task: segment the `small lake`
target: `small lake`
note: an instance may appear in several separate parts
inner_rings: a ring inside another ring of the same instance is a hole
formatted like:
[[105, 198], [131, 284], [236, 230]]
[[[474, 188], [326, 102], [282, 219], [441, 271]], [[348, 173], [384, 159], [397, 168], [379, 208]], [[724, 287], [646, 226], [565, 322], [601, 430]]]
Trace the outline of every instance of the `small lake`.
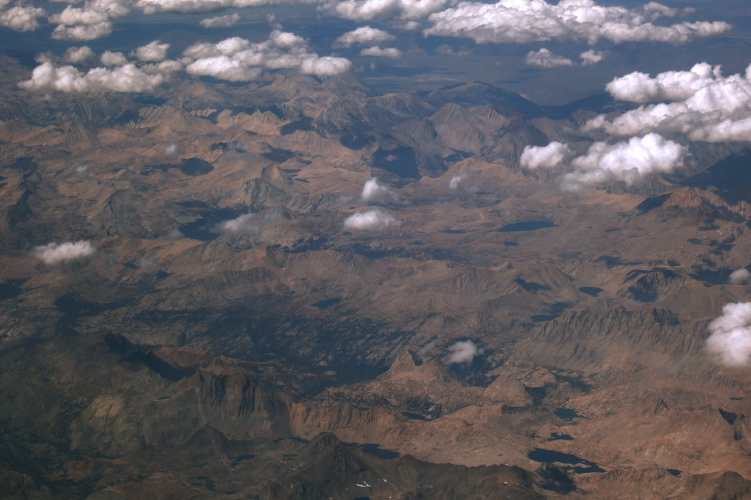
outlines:
[[500, 232], [512, 232], [533, 231], [548, 228], [557, 227], [559, 226], [549, 221], [540, 220], [542, 221], [536, 221], [520, 222], [516, 223], [508, 224], [497, 230]]

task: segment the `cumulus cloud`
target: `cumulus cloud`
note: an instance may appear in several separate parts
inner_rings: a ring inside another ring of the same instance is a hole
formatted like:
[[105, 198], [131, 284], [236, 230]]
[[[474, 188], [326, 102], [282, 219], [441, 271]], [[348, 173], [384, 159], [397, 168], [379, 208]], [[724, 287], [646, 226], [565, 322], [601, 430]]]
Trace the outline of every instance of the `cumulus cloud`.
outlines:
[[596, 142], [591, 146], [586, 154], [572, 159], [570, 164], [575, 170], [564, 175], [561, 186], [566, 190], [576, 191], [584, 187], [602, 184], [612, 180], [624, 181], [631, 186], [650, 174], [662, 172], [670, 172], [681, 165], [686, 152], [685, 147], [651, 132], [643, 137], [634, 137], [625, 142], [610, 144], [603, 142]]
[[394, 40], [394, 36], [385, 31], [373, 28], [369, 26], [364, 26], [344, 34], [337, 38], [334, 44], [335, 48], [337, 46], [350, 47], [355, 44], [370, 45], [375, 45]]
[[751, 137], [751, 64], [743, 75], [739, 74], [723, 77], [719, 66], [713, 67], [705, 62], [696, 65], [689, 71], [672, 71], [659, 74], [653, 78], [646, 74], [635, 72], [613, 80], [605, 88], [617, 99], [640, 103], [659, 102], [655, 104], [644, 104], [611, 120], [601, 115], [589, 121], [585, 126], [585, 130], [603, 129], [612, 134], [626, 136], [650, 132], [686, 134], [690, 140], [711, 142], [748, 141]]
[[423, 19], [434, 13], [443, 9], [449, 0], [352, 0], [336, 1], [330, 0], [324, 4], [323, 9], [336, 16], [356, 21], [387, 20], [395, 19], [410, 20]]
[[665, 18], [675, 17], [677, 11], [653, 2], [637, 9], [629, 9], [618, 6], [601, 6], [590, 0], [562, 0], [554, 5], [543, 0], [501, 0], [494, 4], [466, 1], [440, 12], [436, 11], [428, 18], [434, 25], [423, 32], [427, 35], [449, 36], [470, 38], [479, 43], [527, 43], [552, 40], [587, 40], [591, 45], [601, 39], [606, 39], [616, 43], [641, 41], [679, 43], [685, 43], [697, 38], [717, 35], [730, 29], [730, 25], [723, 22], [684, 22], [665, 25], [655, 23]]
[[52, 265], [65, 261], [74, 260], [88, 257], [94, 254], [96, 250], [89, 240], [83, 240], [76, 242], [68, 242], [60, 244], [53, 242], [43, 246], [37, 246], [32, 251], [32, 255], [36, 258], [42, 260], [45, 264]]
[[451, 345], [448, 349], [451, 353], [446, 360], [446, 364], [471, 362], [478, 353], [478, 349], [470, 339], [466, 341], [459, 341]]
[[337, 57], [321, 57], [310, 51], [306, 41], [300, 37], [291, 33], [274, 30], [267, 41], [259, 43], [252, 43], [247, 40], [237, 37], [227, 39], [215, 44], [201, 43], [188, 47], [183, 54], [189, 62], [185, 68], [189, 74], [210, 76], [231, 81], [250, 81], [259, 77], [263, 70], [287, 69], [296, 69], [303, 73], [322, 76], [339, 74], [349, 70], [351, 66], [350, 60]]
[[175, 228], [173, 229], [172, 229], [168, 232], [167, 237], [171, 239], [181, 239], [185, 237], [184, 233], [182, 233], [179, 229]]
[[272, 212], [267, 214], [261, 215], [250, 213], [241, 215], [235, 218], [218, 223], [213, 229], [214, 232], [223, 233], [229, 233], [248, 236], [259, 234], [263, 228], [263, 226], [272, 221], [276, 218], [276, 212]]
[[748, 283], [749, 279], [751, 279], [751, 273], [745, 268], [740, 268], [730, 273], [728, 281], [732, 284], [744, 284]]
[[160, 62], [167, 58], [167, 51], [169, 48], [169, 44], [156, 40], [138, 48], [130, 54], [141, 61], [148, 62]]
[[205, 28], [224, 28], [234, 26], [238, 23], [240, 19], [240, 15], [237, 13], [227, 15], [219, 16], [204, 19], [200, 21], [200, 25]]
[[344, 224], [344, 229], [351, 230], [383, 230], [400, 225], [400, 222], [388, 213], [377, 209], [372, 209], [364, 212], [359, 211], [345, 219]]
[[563, 176], [561, 186], [566, 190], [576, 191], [585, 187], [597, 185], [616, 180], [624, 181], [630, 185], [638, 182], [650, 174], [662, 172], [669, 172], [680, 166], [686, 153], [686, 148], [657, 134], [652, 133], [641, 137], [634, 137], [627, 141], [610, 144], [603, 142], [595, 142], [589, 148], [586, 154], [572, 158], [573, 152], [564, 144], [553, 142], [543, 147], [527, 146], [521, 156], [520, 162], [523, 167], [531, 169], [561, 167], [569, 167], [574, 170]]
[[94, 68], [84, 74], [72, 66], [66, 66], [58, 67], [47, 61], [33, 70], [31, 79], [20, 83], [20, 87], [32, 90], [72, 92], [108, 91], [125, 92], [141, 92], [150, 91], [163, 82], [163, 76], [159, 74], [149, 75], [131, 63], [114, 69]]
[[59, 24], [51, 35], [56, 39], [70, 41], [82, 41], [98, 39], [110, 35], [113, 29], [112, 20], [128, 15], [130, 11], [130, 2], [119, 0], [87, 0], [82, 7], [74, 7], [69, 5], [61, 12], [49, 17], [50, 22]]
[[74, 170], [74, 174], [79, 178], [87, 178], [90, 172], [90, 166], [86, 164], [84, 165], [80, 165], [75, 167]]
[[164, 156], [173, 156], [179, 153], [179, 148], [177, 144], [171, 144], [164, 148], [162, 152], [163, 157]]
[[119, 52], [105, 51], [100, 58], [100, 61], [106, 66], [120, 66], [128, 64], [128, 60], [123, 53]]
[[606, 53], [602, 51], [588, 50], [589, 51], [582, 52], [579, 57], [582, 60], [581, 65], [593, 65], [598, 63], [605, 59]]
[[398, 203], [399, 201], [396, 193], [386, 186], [378, 183], [376, 178], [372, 178], [365, 182], [362, 192], [361, 198], [364, 202], [385, 203]]
[[573, 66], [573, 61], [567, 58], [553, 54], [547, 48], [541, 48], [538, 52], [530, 51], [527, 55], [525, 60], [527, 65], [543, 67], [548, 68], [560, 66]]
[[105, 37], [111, 34], [113, 30], [113, 24], [108, 21], [95, 24], [84, 24], [72, 26], [62, 25], [58, 25], [52, 33], [52, 38], [65, 41], [88, 41]]
[[731, 303], [724, 306], [722, 315], [709, 324], [710, 336], [706, 339], [705, 348], [711, 359], [717, 363], [727, 367], [736, 368], [748, 367], [751, 363], [751, 302], [744, 303]]
[[462, 181], [466, 178], [466, 174], [461, 174], [457, 175], [454, 175], [450, 180], [448, 185], [449, 189], [456, 190], [459, 186]]
[[545, 168], [552, 168], [560, 166], [573, 156], [573, 151], [566, 145], [555, 141], [543, 147], [531, 146], [526, 146], [520, 158], [520, 163], [522, 167], [530, 169]]
[[63, 56], [63, 61], [74, 64], [79, 64], [93, 58], [94, 53], [90, 47], [86, 46], [80, 47], [72, 47], [67, 49]]
[[34, 31], [40, 27], [39, 19], [47, 14], [43, 9], [25, 5], [17, 5], [0, 13], [0, 26], [6, 27], [16, 31], [24, 32], [29, 31]]
[[388, 57], [386, 58], [398, 58], [402, 56], [402, 52], [398, 49], [394, 48], [390, 48], [370, 47], [370, 48], [361, 49], [360, 56]]

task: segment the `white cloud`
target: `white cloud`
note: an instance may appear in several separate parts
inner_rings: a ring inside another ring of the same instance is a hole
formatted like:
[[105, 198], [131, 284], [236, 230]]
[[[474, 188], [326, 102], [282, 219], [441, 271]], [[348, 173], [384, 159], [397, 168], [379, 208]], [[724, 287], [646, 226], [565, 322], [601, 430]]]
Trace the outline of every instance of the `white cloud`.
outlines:
[[86, 46], [80, 47], [72, 47], [67, 49], [63, 56], [63, 61], [74, 64], [79, 64], [94, 57], [94, 53], [90, 47]]
[[582, 52], [579, 57], [582, 61], [581, 65], [593, 65], [598, 63], [605, 59], [606, 53], [602, 51], [588, 50], [589, 51]]
[[241, 215], [233, 219], [224, 221], [216, 225], [213, 230], [215, 232], [230, 233], [249, 236], [259, 234], [264, 225], [274, 220], [277, 214], [276, 212], [271, 212], [267, 214], [261, 215], [250, 213]]
[[126, 16], [130, 11], [130, 1], [116, 0], [87, 0], [83, 7], [73, 7], [69, 5], [61, 12], [49, 17], [50, 22], [59, 24], [52, 34], [52, 38], [69, 41], [82, 41], [98, 39], [110, 35], [113, 29], [112, 20]]
[[87, 178], [90, 172], [90, 166], [86, 164], [84, 165], [80, 165], [75, 167], [74, 169], [74, 173], [77, 177], [82, 178]]
[[308, 51], [307, 41], [291, 33], [274, 30], [267, 41], [259, 43], [252, 43], [247, 40], [237, 37], [227, 39], [215, 44], [201, 43], [188, 47], [183, 54], [188, 60], [186, 71], [191, 74], [210, 76], [231, 81], [250, 81], [259, 77], [263, 70], [271, 70], [287, 68], [296, 69], [303, 73], [314, 74], [321, 76], [339, 74], [349, 70], [351, 66], [350, 60], [336, 57], [320, 57], [316, 54]]
[[379, 47], [372, 47], [361, 50], [360, 55], [361, 56], [387, 57], [388, 58], [398, 58], [402, 56], [402, 52], [398, 49], [394, 48], [387, 48], [383, 49]]
[[466, 341], [459, 341], [451, 345], [448, 349], [451, 353], [446, 361], [447, 364], [471, 362], [478, 353], [478, 349], [470, 339]]
[[72, 26], [62, 25], [58, 25], [52, 33], [52, 38], [59, 40], [70, 41], [88, 41], [105, 37], [112, 33], [113, 25], [110, 21], [105, 21], [97, 24], [83, 24]]
[[388, 187], [377, 182], [377, 178], [372, 178], [365, 182], [362, 192], [361, 198], [364, 202], [387, 203], [398, 203], [399, 201], [397, 195]]
[[555, 141], [543, 147], [531, 146], [526, 146], [520, 158], [520, 163], [522, 167], [530, 169], [545, 168], [552, 168], [560, 166], [573, 156], [573, 151], [571, 151], [567, 145]]
[[119, 92], [139, 92], [150, 91], [163, 82], [163, 76], [159, 74], [149, 75], [132, 64], [128, 64], [114, 69], [94, 68], [83, 74], [72, 66], [57, 67], [48, 62], [36, 67], [33, 71], [31, 79], [20, 83], [19, 86], [32, 90], [74, 92], [103, 91], [107, 90]]
[[100, 61], [106, 66], [121, 66], [129, 63], [124, 54], [120, 52], [105, 51], [100, 58]]
[[751, 137], [751, 64], [744, 75], [738, 74], [723, 78], [719, 67], [713, 67], [705, 62], [696, 65], [689, 71], [673, 71], [659, 74], [653, 78], [643, 73], [635, 72], [610, 82], [606, 88], [617, 99], [640, 103], [659, 101], [676, 101], [666, 103], [646, 104], [610, 120], [602, 114], [585, 124], [584, 130], [603, 129], [609, 133], [617, 135], [635, 135], [650, 132], [686, 134], [690, 140], [712, 142], [737, 141], [749, 141]]
[[169, 44], [156, 40], [138, 48], [130, 54], [141, 61], [148, 62], [160, 62], [167, 58], [167, 51], [169, 48]]
[[723, 22], [683, 22], [670, 25], [659, 25], [654, 23], [662, 18], [673, 16], [678, 12], [653, 2], [642, 8], [630, 9], [618, 6], [601, 6], [590, 0], [562, 0], [554, 5], [541, 0], [501, 0], [494, 4], [475, 2], [462, 2], [452, 8], [434, 13], [428, 18], [434, 25], [424, 31], [425, 35], [468, 37], [479, 43], [527, 43], [552, 40], [587, 40], [591, 45], [602, 38], [617, 43], [632, 41], [654, 41], [674, 43], [685, 43], [696, 38], [720, 34], [730, 29], [730, 25]]
[[185, 237], [185, 236], [179, 229], [175, 228], [173, 229], [172, 229], [168, 232], [167, 237], [171, 239], [181, 239]]
[[352, 0], [336, 1], [330, 0], [324, 4], [323, 9], [334, 15], [348, 19], [358, 21], [401, 19], [406, 20], [413, 20], [427, 18], [430, 14], [440, 11], [447, 4], [449, 0]]
[[16, 31], [24, 32], [29, 31], [34, 31], [40, 27], [39, 18], [45, 16], [46, 12], [42, 9], [31, 6], [21, 5], [17, 5], [0, 13], [0, 26], [6, 27]]
[[530, 51], [527, 55], [525, 60], [527, 65], [538, 66], [548, 68], [562, 66], [572, 66], [574, 62], [567, 58], [553, 54], [547, 48], [541, 48], [538, 52]]
[[339, 46], [350, 47], [355, 44], [372, 45], [394, 40], [394, 36], [385, 31], [373, 28], [369, 26], [364, 26], [344, 34], [337, 38], [333, 46]]
[[748, 283], [749, 279], [751, 279], [751, 273], [745, 268], [740, 268], [730, 273], [728, 281], [732, 284], [744, 284]]
[[357, 212], [344, 220], [344, 229], [353, 230], [383, 230], [400, 225], [400, 222], [388, 213], [376, 209], [372, 209], [365, 212]]
[[234, 26], [238, 23], [240, 19], [240, 15], [236, 13], [208, 18], [201, 20], [199, 24], [205, 28], [224, 28]]
[[60, 244], [53, 242], [43, 246], [38, 246], [33, 249], [32, 254], [35, 258], [42, 260], [45, 264], [52, 265], [65, 261], [83, 258], [93, 255], [96, 250], [87, 239], [76, 242], [68, 242]]
[[670, 172], [681, 165], [686, 152], [686, 147], [665, 139], [659, 135], [651, 133], [641, 137], [633, 137], [629, 141], [612, 144], [597, 142], [593, 144], [585, 155], [574, 158], [569, 164], [576, 170], [562, 176], [562, 189], [575, 191], [587, 186], [602, 184], [612, 180], [624, 181], [631, 186], [651, 174], [661, 172]]
[[466, 174], [460, 174], [458, 175], [454, 175], [449, 182], [448, 186], [449, 188], [450, 189], [454, 190], [458, 189], [460, 183], [466, 178]]
[[177, 144], [173, 144], [166, 146], [162, 153], [163, 156], [173, 156], [179, 154], [179, 148]]
[[710, 357], [719, 364], [733, 368], [748, 367], [751, 363], [751, 302], [744, 303], [731, 303], [724, 306], [722, 315], [709, 324], [710, 335], [706, 341], [705, 348]]
[[668, 140], [656, 134], [648, 134], [643, 137], [633, 137], [629, 141], [610, 144], [603, 142], [595, 142], [589, 148], [586, 154], [574, 158], [574, 152], [566, 145], [555, 141], [543, 147], [526, 146], [520, 159], [521, 166], [527, 169], [569, 167], [574, 170], [563, 176], [561, 185], [564, 190], [576, 191], [588, 186], [601, 184], [615, 180], [624, 181], [630, 185], [638, 182], [648, 175], [659, 172], [670, 172], [680, 165], [686, 153], [686, 147]]

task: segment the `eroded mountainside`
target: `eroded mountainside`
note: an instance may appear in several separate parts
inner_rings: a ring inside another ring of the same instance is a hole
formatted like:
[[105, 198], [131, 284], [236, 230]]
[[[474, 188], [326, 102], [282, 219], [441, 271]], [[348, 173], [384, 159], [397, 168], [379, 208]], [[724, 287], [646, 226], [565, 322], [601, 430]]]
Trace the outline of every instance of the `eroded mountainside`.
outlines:
[[[183, 77], [161, 95], [34, 95], [5, 80], [0, 114], [0, 487], [16, 497], [127, 498], [437, 498], [739, 498], [751, 494], [748, 372], [717, 367], [703, 350], [709, 324], [728, 303], [749, 301], [749, 287], [729, 274], [751, 265], [749, 152], [736, 144], [692, 145], [692, 160], [679, 171], [635, 185], [616, 182], [576, 193], [561, 190], [555, 170], [523, 170], [518, 163], [525, 146], [561, 141], [583, 148], [601, 137], [580, 127], [597, 114], [622, 112], [631, 106], [603, 97], [561, 107], [541, 107], [515, 94], [477, 82], [423, 93], [381, 95], [349, 75], [325, 79], [281, 73], [266, 81], [238, 87]], [[19, 63], [5, 56], [6, 74], [27, 75]]]

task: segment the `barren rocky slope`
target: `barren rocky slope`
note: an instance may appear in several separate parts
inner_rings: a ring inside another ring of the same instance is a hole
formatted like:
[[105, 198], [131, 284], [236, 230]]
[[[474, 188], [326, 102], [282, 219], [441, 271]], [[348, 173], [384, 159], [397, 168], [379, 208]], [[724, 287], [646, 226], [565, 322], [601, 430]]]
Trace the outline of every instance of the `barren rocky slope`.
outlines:
[[[513, 498], [602, 496], [618, 488], [620, 498], [735, 498], [750, 494], [748, 372], [718, 368], [703, 351], [708, 325], [727, 303], [749, 301], [749, 287], [727, 281], [731, 271], [750, 266], [749, 194], [738, 179], [749, 158], [747, 150], [728, 144], [695, 146], [695, 161], [680, 171], [633, 187], [618, 182], [577, 194], [561, 191], [553, 173], [522, 170], [517, 162], [525, 146], [560, 140], [583, 147], [597, 138], [579, 127], [598, 112], [618, 113], [629, 106], [605, 99], [556, 108], [538, 106], [517, 95], [478, 82], [427, 93], [381, 95], [350, 76], [322, 79], [281, 73], [273, 79], [240, 87], [184, 78], [162, 96], [37, 95], [6, 84], [0, 109], [0, 377], [3, 489], [24, 497], [138, 498], [168, 492], [178, 497], [337, 498], [470, 498], [507, 493]], [[39, 246], [89, 240], [93, 250], [84, 258], [44, 263]], [[374, 232], [345, 226], [346, 217], [371, 209], [391, 214], [397, 222]], [[452, 347], [469, 340], [476, 353], [453, 363]], [[375, 176], [381, 184], [377, 195], [363, 197], [363, 185]], [[5, 57], [8, 72], [25, 70]]]

